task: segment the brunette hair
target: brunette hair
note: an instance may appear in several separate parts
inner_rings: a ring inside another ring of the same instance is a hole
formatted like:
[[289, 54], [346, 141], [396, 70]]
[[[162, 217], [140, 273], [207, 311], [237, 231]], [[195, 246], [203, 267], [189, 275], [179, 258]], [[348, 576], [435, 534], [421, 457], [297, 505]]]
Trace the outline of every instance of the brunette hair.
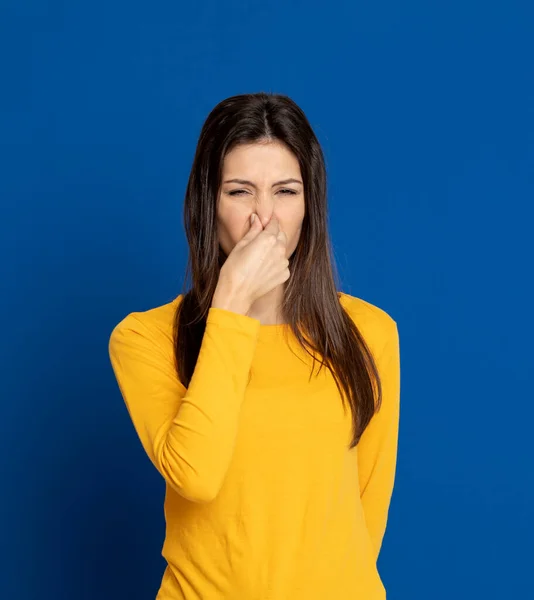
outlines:
[[[305, 204], [305, 215], [298, 244], [289, 261], [290, 278], [285, 282], [281, 312], [302, 348], [313, 357], [312, 374], [317, 354], [321, 359], [320, 369], [324, 366], [331, 371], [345, 407], [347, 399], [352, 412], [353, 436], [349, 449], [355, 447], [376, 410], [380, 407], [382, 395], [379, 375], [373, 356], [355, 323], [342, 306], [336, 288], [338, 277], [327, 227], [327, 187], [324, 155], [318, 140], [303, 110], [286, 95], [260, 92], [229, 97], [215, 106], [202, 126], [186, 190], [184, 204], [184, 223], [189, 249], [183, 297], [177, 307], [174, 319], [174, 354], [176, 371], [183, 386], [188, 387], [198, 358], [208, 314], [222, 265], [226, 257], [219, 244], [216, 219], [217, 199], [221, 183], [223, 159], [227, 153], [237, 145], [268, 141], [282, 142], [298, 159], [303, 180]], [[187, 274], [191, 275], [191, 289], [185, 293]], [[375, 384], [378, 398], [375, 406]]]

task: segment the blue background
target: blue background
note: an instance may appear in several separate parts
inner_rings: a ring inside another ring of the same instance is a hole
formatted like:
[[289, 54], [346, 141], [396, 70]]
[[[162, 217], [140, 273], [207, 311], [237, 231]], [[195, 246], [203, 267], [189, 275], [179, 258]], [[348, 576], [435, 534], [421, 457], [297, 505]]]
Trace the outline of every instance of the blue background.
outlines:
[[187, 258], [182, 219], [183, 194], [200, 128], [209, 111], [226, 96], [263, 90], [288, 94], [305, 110], [325, 150], [329, 175], [331, 235], [344, 290], [378, 305], [397, 319], [401, 340], [401, 424], [397, 478], [379, 566], [390, 600], [527, 598], [531, 592], [534, 484], [532, 361], [532, 227], [534, 191], [534, 22], [531, 2], [244, 2], [33, 2], [13, 0], [1, 4], [0, 185], [1, 316], [1, 556], [0, 599], [147, 599], [155, 597], [163, 570], [163, 482], [141, 449], [112, 373], [106, 349], [110, 331], [129, 312], [159, 306], [179, 293]]

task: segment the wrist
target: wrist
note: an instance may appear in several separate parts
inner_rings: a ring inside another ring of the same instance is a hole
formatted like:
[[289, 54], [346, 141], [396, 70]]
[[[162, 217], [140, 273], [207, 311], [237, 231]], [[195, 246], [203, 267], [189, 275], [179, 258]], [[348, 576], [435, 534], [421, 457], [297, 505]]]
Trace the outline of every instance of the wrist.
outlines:
[[247, 316], [247, 314], [250, 309], [250, 304], [243, 296], [243, 294], [226, 286], [219, 286], [218, 284], [212, 299], [211, 307], [227, 310]]

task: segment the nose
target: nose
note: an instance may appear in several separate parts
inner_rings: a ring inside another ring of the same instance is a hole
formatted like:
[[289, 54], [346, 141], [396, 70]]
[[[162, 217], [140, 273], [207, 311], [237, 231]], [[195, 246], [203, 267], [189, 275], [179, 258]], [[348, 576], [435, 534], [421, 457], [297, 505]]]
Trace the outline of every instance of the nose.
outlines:
[[261, 224], [265, 227], [275, 212], [273, 204], [262, 204], [255, 207], [255, 211], [260, 220]]
[[270, 190], [265, 190], [258, 193], [254, 206], [252, 210], [256, 213], [260, 220], [261, 224], [265, 227], [270, 220], [273, 214], [276, 214], [276, 199], [272, 197], [272, 194]]
[[263, 227], [267, 225], [270, 220], [273, 213], [272, 210], [268, 215], [264, 209], [263, 211], [259, 210], [258, 209], [257, 214]]

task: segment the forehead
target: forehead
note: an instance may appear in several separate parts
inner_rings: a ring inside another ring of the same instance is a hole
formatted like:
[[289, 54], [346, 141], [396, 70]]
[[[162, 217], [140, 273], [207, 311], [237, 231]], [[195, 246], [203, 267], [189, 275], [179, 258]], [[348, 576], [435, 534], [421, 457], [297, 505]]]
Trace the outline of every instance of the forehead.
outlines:
[[272, 174], [273, 176], [277, 176], [282, 172], [295, 176], [300, 175], [300, 169], [298, 161], [295, 155], [283, 144], [279, 142], [241, 144], [233, 148], [225, 157], [223, 163], [223, 170], [226, 175], [230, 175], [233, 173], [237, 176], [246, 173], [251, 176], [255, 173], [259, 176]]

